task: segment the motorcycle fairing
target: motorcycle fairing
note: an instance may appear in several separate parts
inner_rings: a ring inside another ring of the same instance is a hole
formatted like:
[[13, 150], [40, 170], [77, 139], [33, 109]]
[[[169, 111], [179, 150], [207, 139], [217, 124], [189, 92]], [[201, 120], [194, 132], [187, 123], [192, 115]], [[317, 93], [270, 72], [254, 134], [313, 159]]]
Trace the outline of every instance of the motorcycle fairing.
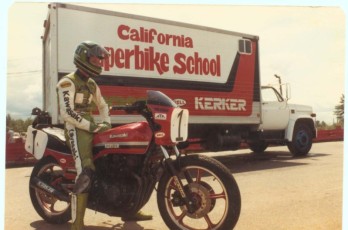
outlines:
[[161, 145], [172, 145], [177, 143], [186, 141], [188, 137], [188, 125], [189, 113], [187, 109], [183, 109], [176, 107], [171, 107], [156, 105], [150, 105], [149, 103], [148, 107], [149, 106], [153, 112], [154, 120], [158, 127], [155, 133], [155, 140], [156, 144]]
[[65, 136], [64, 133], [64, 129], [53, 127], [47, 127], [49, 128], [44, 128], [42, 129], [44, 132], [48, 134], [48, 140], [47, 147], [45, 148], [58, 152], [62, 154], [66, 154], [71, 155], [71, 152], [66, 142]]
[[48, 149], [58, 153], [67, 155], [71, 155], [71, 152], [66, 143], [64, 134], [64, 130], [59, 128], [53, 127], [49, 127], [41, 129], [36, 129], [31, 126], [28, 127], [26, 142], [25, 143], [25, 148], [29, 153], [33, 154], [36, 159], [40, 159], [48, 153], [45, 153], [46, 149]]
[[147, 122], [137, 122], [116, 127], [102, 133], [95, 135], [93, 143], [93, 153], [98, 155], [95, 155], [95, 159], [108, 154], [145, 154], [151, 141], [152, 136], [152, 132]]
[[29, 125], [27, 135], [25, 146], [26, 151], [34, 155], [34, 157], [38, 160], [42, 158], [44, 154], [48, 141], [48, 136], [45, 132], [36, 129]]

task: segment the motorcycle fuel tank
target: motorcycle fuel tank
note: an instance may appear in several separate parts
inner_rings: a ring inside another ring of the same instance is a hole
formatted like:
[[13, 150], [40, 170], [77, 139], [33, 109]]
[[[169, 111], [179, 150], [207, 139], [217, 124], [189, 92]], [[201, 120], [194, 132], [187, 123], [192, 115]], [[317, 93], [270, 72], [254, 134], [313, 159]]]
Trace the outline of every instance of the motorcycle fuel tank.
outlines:
[[152, 136], [152, 132], [147, 122], [138, 122], [134, 123], [128, 124], [113, 128], [109, 130], [99, 134], [95, 135], [93, 143], [94, 144], [93, 151], [97, 158], [104, 155], [109, 154], [116, 154], [114, 153], [123, 154], [144, 154], [149, 146]]

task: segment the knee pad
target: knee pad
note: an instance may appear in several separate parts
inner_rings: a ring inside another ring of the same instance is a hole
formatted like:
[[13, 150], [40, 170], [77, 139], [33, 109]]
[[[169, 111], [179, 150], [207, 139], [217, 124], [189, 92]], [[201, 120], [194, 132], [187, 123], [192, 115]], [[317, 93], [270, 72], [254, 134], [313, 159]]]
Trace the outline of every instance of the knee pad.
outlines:
[[94, 171], [90, 168], [84, 168], [81, 173], [76, 180], [75, 187], [74, 185], [73, 193], [78, 194], [84, 193], [88, 193], [90, 189], [94, 179]]

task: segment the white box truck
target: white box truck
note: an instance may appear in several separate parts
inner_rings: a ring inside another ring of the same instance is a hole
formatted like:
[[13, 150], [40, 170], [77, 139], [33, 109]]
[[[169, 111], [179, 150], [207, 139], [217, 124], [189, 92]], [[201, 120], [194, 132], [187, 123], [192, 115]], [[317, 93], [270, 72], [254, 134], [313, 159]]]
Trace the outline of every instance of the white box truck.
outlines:
[[[272, 86], [261, 87], [260, 82], [259, 59], [259, 37], [252, 35], [183, 23], [62, 3], [51, 3], [49, 7], [47, 18], [44, 23], [43, 48], [43, 66], [44, 108], [52, 117], [53, 125], [62, 126], [63, 122], [59, 116], [56, 95], [56, 85], [59, 79], [76, 69], [73, 63], [73, 51], [83, 41], [90, 40], [102, 45], [110, 52], [110, 57], [103, 62], [103, 74], [95, 79], [101, 89], [103, 96], [110, 105], [130, 104], [137, 100], [144, 99], [147, 90], [159, 90], [166, 94], [180, 106], [189, 110], [190, 114], [189, 129], [189, 141], [181, 146], [189, 148], [194, 143], [199, 143], [201, 148], [211, 151], [230, 150], [238, 149], [241, 143], [247, 143], [252, 151], [263, 152], [269, 144], [287, 144], [293, 155], [306, 155], [311, 149], [312, 139], [316, 137], [315, 116], [310, 106], [288, 104], [287, 92], [282, 95]], [[111, 112], [112, 125], [117, 125], [137, 121], [141, 117], [118, 112]], [[98, 121], [98, 115], [96, 111], [94, 116]]]

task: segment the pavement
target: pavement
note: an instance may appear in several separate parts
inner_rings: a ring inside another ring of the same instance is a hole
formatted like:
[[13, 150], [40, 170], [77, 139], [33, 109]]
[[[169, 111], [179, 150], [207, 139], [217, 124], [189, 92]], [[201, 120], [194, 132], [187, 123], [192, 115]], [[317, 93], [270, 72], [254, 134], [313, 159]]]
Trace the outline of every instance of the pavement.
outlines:
[[[342, 199], [343, 161], [343, 142], [327, 142], [323, 143], [315, 143], [309, 155], [302, 158], [293, 158], [286, 147], [269, 147], [264, 154], [255, 154], [246, 149], [231, 152], [205, 153], [215, 158], [227, 166], [235, 178], [240, 188], [242, 199], [242, 208], [240, 217], [235, 229], [240, 230], [320, 230], [337, 230], [342, 229]], [[58, 230], [69, 229], [69, 223], [60, 225], [51, 225], [42, 220], [40, 216], [36, 213], [30, 201], [28, 184], [32, 167], [6, 168], [5, 207], [5, 230], [12, 230], [34, 229], [41, 230]], [[119, 218], [113, 217], [87, 210], [85, 220], [86, 230], [164, 230], [168, 229], [164, 223], [157, 208], [156, 197], [156, 192], [154, 192], [148, 204], [142, 210], [153, 215], [153, 221], [139, 222], [124, 222]]]

